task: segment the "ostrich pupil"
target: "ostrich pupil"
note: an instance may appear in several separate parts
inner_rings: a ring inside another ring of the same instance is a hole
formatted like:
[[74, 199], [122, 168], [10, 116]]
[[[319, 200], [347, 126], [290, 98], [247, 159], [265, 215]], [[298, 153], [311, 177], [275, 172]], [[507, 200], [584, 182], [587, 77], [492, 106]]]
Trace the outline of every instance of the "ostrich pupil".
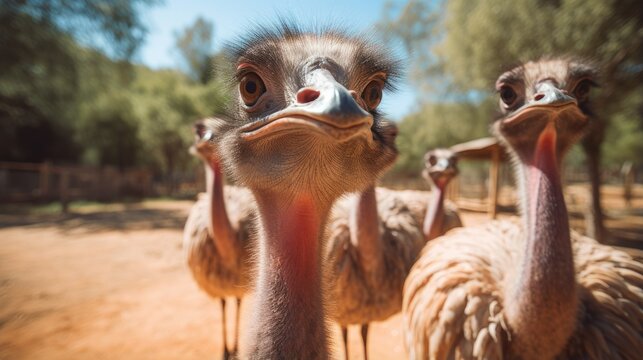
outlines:
[[506, 87], [501, 90], [501, 97], [506, 103], [510, 103], [514, 100], [515, 96], [515, 94], [513, 90], [510, 88]]
[[256, 92], [257, 88], [257, 84], [253, 81], [248, 81], [245, 85], [245, 89], [249, 94], [253, 94]]
[[371, 102], [377, 101], [377, 100], [379, 97], [377, 88], [373, 87], [371, 90], [370, 94], [370, 98]]
[[576, 91], [577, 95], [577, 96], [581, 97], [587, 95], [587, 94], [589, 91], [589, 86], [586, 81], [584, 81], [578, 86]]

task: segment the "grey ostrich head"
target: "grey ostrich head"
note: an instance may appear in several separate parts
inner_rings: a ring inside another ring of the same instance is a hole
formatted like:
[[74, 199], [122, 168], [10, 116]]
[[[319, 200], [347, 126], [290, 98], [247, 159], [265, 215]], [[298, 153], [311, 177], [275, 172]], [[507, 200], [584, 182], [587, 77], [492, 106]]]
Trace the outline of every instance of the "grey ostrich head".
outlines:
[[213, 118], [207, 118], [196, 121], [193, 127], [194, 137], [194, 143], [189, 150], [191, 154], [198, 157], [207, 162], [214, 161], [219, 162], [220, 158], [217, 147], [211, 142], [218, 121], [223, 121]]
[[590, 64], [572, 59], [561, 58], [528, 62], [501, 75], [496, 82], [496, 89], [500, 96], [499, 106], [503, 116], [494, 125], [494, 131], [522, 162], [529, 164], [534, 163], [534, 157], [538, 155], [540, 147], [539, 143], [543, 134], [548, 133], [555, 143], [555, 155], [559, 160], [569, 148], [586, 130], [592, 115], [589, 95], [592, 87], [596, 86], [597, 71]]
[[427, 152], [424, 157], [425, 167], [422, 173], [423, 177], [433, 185], [443, 188], [458, 174], [457, 161], [457, 155], [451, 150], [443, 148], [439, 148]]
[[377, 108], [386, 89], [391, 89], [399, 73], [399, 65], [385, 49], [362, 37], [353, 37], [333, 28], [307, 31], [283, 21], [276, 27], [260, 27], [228, 48], [228, 53], [235, 65], [234, 82], [234, 105], [226, 122], [220, 122], [215, 136], [230, 170], [241, 183], [255, 189], [277, 193], [294, 193], [307, 192], [317, 199], [332, 199], [347, 191], [356, 191], [365, 187], [394, 162], [397, 152], [394, 142], [397, 131], [394, 125], [382, 120]]

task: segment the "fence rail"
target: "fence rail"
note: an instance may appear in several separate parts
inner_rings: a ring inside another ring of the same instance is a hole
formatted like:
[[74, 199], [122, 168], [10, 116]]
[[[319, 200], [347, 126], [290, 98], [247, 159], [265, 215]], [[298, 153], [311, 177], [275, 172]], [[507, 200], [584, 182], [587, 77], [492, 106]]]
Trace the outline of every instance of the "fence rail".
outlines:
[[64, 203], [77, 199], [103, 201], [109, 201], [124, 197], [143, 197], [153, 195], [152, 175], [149, 171], [142, 169], [129, 169], [121, 171], [113, 167], [62, 166], [49, 163], [34, 163], [0, 162], [0, 202], [14, 202], [31, 201], [29, 202], [60, 200]]
[[[39, 163], [5, 162], [0, 161], [0, 202], [34, 202], [61, 201], [64, 207], [72, 200], [110, 201], [126, 198], [139, 198], [163, 195], [168, 195], [188, 198], [205, 189], [203, 168], [199, 165], [195, 170], [164, 177], [155, 177], [151, 171], [139, 168], [122, 170], [112, 167], [97, 167], [74, 165], [55, 165], [47, 162]], [[488, 212], [493, 216], [496, 208], [491, 207], [494, 196], [499, 200], [495, 207], [510, 208], [516, 203], [516, 195], [510, 168], [508, 163], [501, 163], [496, 180], [492, 178], [488, 165], [472, 166], [462, 166], [460, 174], [449, 187], [447, 194], [448, 198], [457, 202], [461, 208], [473, 211]], [[382, 185], [398, 189], [408, 189], [429, 190], [425, 180], [419, 176], [411, 178], [402, 178], [384, 177]], [[583, 170], [566, 168], [564, 172], [565, 183], [587, 182], [587, 176]], [[619, 172], [603, 173], [604, 183], [621, 183]], [[489, 185], [496, 181], [496, 186]]]

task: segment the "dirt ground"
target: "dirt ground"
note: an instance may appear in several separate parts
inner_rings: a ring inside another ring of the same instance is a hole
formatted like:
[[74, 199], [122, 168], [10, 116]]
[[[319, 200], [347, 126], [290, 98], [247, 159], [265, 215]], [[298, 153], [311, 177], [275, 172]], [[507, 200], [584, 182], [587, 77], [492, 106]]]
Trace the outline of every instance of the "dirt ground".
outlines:
[[[191, 201], [152, 201], [128, 205], [119, 204], [72, 211], [70, 215], [52, 215], [0, 214], [0, 359], [221, 359], [220, 307], [197, 288], [182, 260], [181, 245], [181, 232]], [[608, 226], [624, 233], [629, 245], [641, 248], [643, 237], [643, 189], [639, 188], [633, 209], [626, 210], [616, 191], [607, 194]], [[402, 339], [400, 314], [384, 322], [372, 324], [369, 339], [369, 350], [373, 359], [399, 359], [405, 356]], [[362, 359], [361, 346], [357, 339], [357, 329], [350, 329], [351, 359]], [[485, 220], [487, 215], [465, 213], [464, 224], [471, 225]], [[241, 333], [247, 327], [245, 314], [249, 306], [243, 306]], [[344, 358], [335, 345], [335, 358]], [[228, 333], [233, 333], [231, 321]], [[336, 328], [335, 343], [339, 338]]]

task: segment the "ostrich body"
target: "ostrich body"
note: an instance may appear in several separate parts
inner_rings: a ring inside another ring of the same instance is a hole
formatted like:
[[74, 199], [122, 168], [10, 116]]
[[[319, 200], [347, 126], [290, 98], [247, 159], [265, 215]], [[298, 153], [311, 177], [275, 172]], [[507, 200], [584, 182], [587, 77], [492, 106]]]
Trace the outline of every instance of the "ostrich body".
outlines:
[[222, 325], [224, 352], [224, 360], [230, 356], [227, 347], [225, 311], [226, 297], [236, 297], [237, 309], [234, 342], [232, 354], [237, 352], [240, 307], [242, 298], [248, 289], [250, 270], [248, 248], [253, 232], [253, 221], [256, 211], [253, 197], [249, 190], [240, 187], [228, 186], [224, 190], [221, 160], [215, 147], [207, 141], [212, 137], [210, 126], [214, 120], [206, 119], [195, 125], [196, 135], [196, 144], [190, 150], [204, 161], [206, 176], [206, 194], [200, 194], [198, 200], [191, 210], [184, 229], [183, 246], [188, 266], [199, 287], [212, 297], [220, 299], [222, 308]]
[[348, 359], [347, 338], [347, 325], [360, 324], [365, 357], [367, 353], [367, 338], [369, 322], [382, 321], [401, 310], [403, 283], [424, 242], [420, 225], [406, 205], [396, 196], [394, 191], [370, 186], [361, 193], [341, 200], [336, 204], [329, 222], [329, 241], [326, 250], [325, 274], [328, 280], [331, 309], [330, 315], [342, 328], [346, 358]]
[[443, 235], [450, 230], [457, 227], [462, 227], [462, 222], [454, 204], [445, 205], [445, 195], [446, 189], [449, 183], [458, 173], [456, 155], [451, 151], [447, 149], [435, 149], [425, 154], [425, 169], [422, 176], [432, 185], [431, 197], [427, 206], [426, 216], [423, 225], [423, 231], [426, 242], [439, 236]]
[[244, 358], [265, 359], [324, 359], [329, 357], [325, 302], [326, 297], [322, 284], [322, 257], [325, 244], [325, 226], [333, 202], [344, 193], [363, 190], [391, 165], [397, 154], [394, 144], [395, 132], [391, 126], [381, 121], [376, 109], [384, 89], [396, 74], [396, 62], [389, 59], [388, 52], [361, 38], [354, 38], [334, 30], [307, 32], [283, 22], [278, 28], [259, 28], [230, 49], [237, 68], [235, 76], [240, 90], [232, 119], [221, 123], [215, 137], [224, 154], [224, 160], [233, 174], [251, 190], [257, 201], [259, 212], [258, 264], [254, 326]]
[[510, 150], [514, 159], [516, 175], [520, 183], [522, 220], [494, 221], [481, 226], [457, 229], [428, 243], [406, 280], [404, 294], [404, 323], [407, 348], [412, 359], [440, 359], [455, 358], [498, 359], [507, 358], [540, 359], [566, 358], [573, 359], [637, 359], [643, 351], [643, 266], [627, 254], [570, 231], [560, 178], [560, 162], [565, 152], [582, 134], [591, 116], [588, 98], [594, 72], [590, 67], [571, 60], [561, 59], [528, 63], [502, 75], [497, 82], [503, 117], [494, 124], [494, 131]]

